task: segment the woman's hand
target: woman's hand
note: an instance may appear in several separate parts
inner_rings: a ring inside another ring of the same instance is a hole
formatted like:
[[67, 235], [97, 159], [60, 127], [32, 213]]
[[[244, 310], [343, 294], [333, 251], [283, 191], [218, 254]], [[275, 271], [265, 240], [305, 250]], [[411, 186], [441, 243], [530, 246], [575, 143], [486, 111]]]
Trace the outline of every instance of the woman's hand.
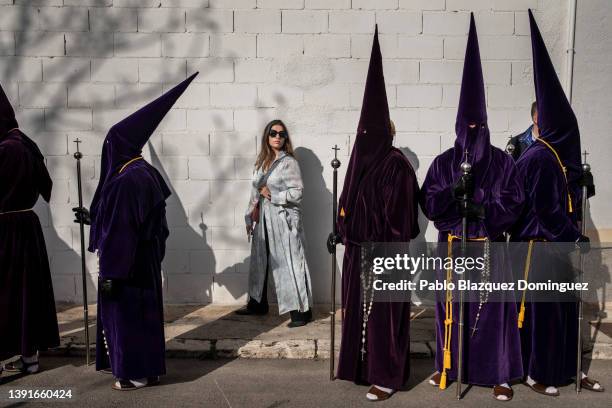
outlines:
[[266, 198], [266, 199], [271, 200], [271, 195], [270, 191], [267, 186], [268, 185], [265, 185], [259, 190], [261, 195]]

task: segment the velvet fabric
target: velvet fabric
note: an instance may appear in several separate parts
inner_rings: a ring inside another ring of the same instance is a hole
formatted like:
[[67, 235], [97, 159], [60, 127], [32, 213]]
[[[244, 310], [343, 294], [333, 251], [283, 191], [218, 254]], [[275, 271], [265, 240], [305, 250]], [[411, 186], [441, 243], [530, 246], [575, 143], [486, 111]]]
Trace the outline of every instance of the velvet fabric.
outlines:
[[[165, 215], [165, 200], [170, 193], [157, 170], [147, 162], [141, 160], [131, 164], [107, 186], [99, 203], [99, 226], [107, 232], [107, 236], [99, 250], [100, 279], [113, 279], [118, 293], [111, 299], [98, 292], [98, 312], [96, 362], [96, 370], [111, 368], [115, 378], [134, 379], [157, 376], [165, 374], [165, 349], [161, 271], [161, 265], [165, 252], [165, 240], [169, 236]], [[106, 339], [107, 349], [104, 345], [104, 335]]]
[[525, 192], [525, 206], [521, 216], [512, 229], [512, 240], [519, 241], [526, 241], [530, 239], [544, 239], [551, 242], [575, 242], [581, 235], [577, 222], [578, 207], [571, 213], [569, 213], [569, 198], [567, 192], [567, 186], [559, 164], [551, 151], [543, 144], [536, 140], [521, 156], [517, 162], [517, 174]]
[[363, 312], [360, 259], [362, 242], [407, 242], [419, 235], [417, 198], [418, 186], [413, 169], [401, 151], [392, 147], [387, 155], [362, 181], [353, 211], [355, 218], [360, 223], [352, 222], [351, 235], [343, 237], [346, 245], [342, 271], [342, 305], [344, 312], [341, 343], [337, 374], [338, 378], [359, 383], [374, 384], [394, 389], [400, 389], [409, 378], [410, 328], [410, 302], [374, 302], [367, 324], [366, 355], [362, 361], [361, 348]]
[[129, 161], [141, 155], [142, 149], [164, 117], [193, 80], [199, 73], [195, 73], [184, 81], [158, 98], [118, 123], [111, 127], [104, 141], [101, 159], [100, 179], [90, 207], [91, 219], [92, 219], [90, 235], [89, 251], [95, 252], [106, 238], [105, 232], [97, 228], [96, 218], [98, 213], [98, 205], [106, 184], [110, 183], [114, 177], [117, 177], [120, 168]]
[[360, 121], [339, 205], [340, 211], [337, 223], [339, 233], [346, 248], [342, 267], [342, 307], [344, 312], [341, 343], [337, 374], [340, 379], [398, 389], [404, 385], [409, 375], [410, 325], [410, 303], [373, 302], [367, 325], [366, 354], [362, 360], [363, 306], [361, 292], [361, 244], [365, 242], [407, 242], [419, 234], [417, 207], [418, 186], [414, 171], [402, 152], [392, 147], [392, 138], [377, 29], [376, 28], [366, 84]]
[[459, 103], [455, 126], [456, 138], [454, 145], [452, 161], [452, 167], [454, 175], [457, 179], [461, 174], [461, 164], [467, 160], [472, 166], [475, 184], [479, 185], [482, 178], [486, 173], [490, 164], [491, 156], [490, 134], [487, 125], [487, 118], [485, 92], [476, 27], [473, 14], [471, 13], [469, 30], [464, 63]]
[[[464, 359], [465, 370], [463, 377], [466, 383], [490, 386], [521, 378], [523, 374], [519, 333], [517, 323], [518, 315], [515, 303], [510, 298], [505, 302], [491, 302], [483, 305], [475, 336], [471, 336], [470, 328], [474, 326], [478, 303], [465, 302]], [[512, 158], [501, 150], [491, 147], [491, 164], [485, 178], [480, 181], [480, 202], [485, 208], [485, 220], [468, 222], [468, 238], [488, 237], [491, 241], [503, 241], [503, 235], [516, 221], [521, 211], [523, 199], [523, 194]], [[453, 147], [434, 159], [421, 189], [422, 209], [427, 218], [433, 221], [439, 231], [438, 242], [446, 242], [449, 234], [462, 236], [462, 220], [457, 202], [452, 196], [452, 189], [455, 179], [450, 165], [453, 154]], [[436, 357], [435, 366], [437, 371], [442, 372], [444, 325], [446, 306], [442, 298], [436, 305]], [[507, 281], [512, 273], [508, 255], [500, 251], [495, 251], [496, 257], [491, 258], [491, 281]], [[451, 369], [447, 370], [448, 380], [455, 380], [457, 376], [456, 370], [458, 345], [458, 315], [459, 305], [456, 298], [453, 303], [454, 319], [452, 327], [451, 356]]]
[[563, 164], [567, 169], [567, 177], [570, 185], [574, 184], [581, 176], [581, 158], [580, 135], [577, 120], [575, 115], [561, 85], [536, 22], [533, 13], [529, 10], [535, 92], [538, 111], [538, 117], [539, 137], [551, 145], [558, 153]]
[[105, 139], [102, 154], [101, 176], [91, 207], [91, 229], [89, 250], [99, 254], [99, 279], [113, 279], [114, 295], [108, 296], [98, 290], [98, 312], [96, 366], [98, 370], [111, 368], [115, 377], [123, 379], [135, 379], [158, 376], [165, 373], [165, 346], [163, 320], [163, 305], [161, 275], [161, 265], [165, 252], [165, 241], [169, 234], [165, 216], [165, 201], [171, 193], [160, 173], [140, 156], [143, 147], [165, 115], [195, 77], [195, 74], [157, 99], [112, 127]]
[[18, 124], [15, 115], [14, 110], [4, 91], [0, 85], [0, 137], [1, 137], [7, 134], [10, 129], [18, 128]]
[[[51, 194], [52, 182], [45, 166], [43, 156], [33, 141], [16, 128], [9, 132], [0, 134], [0, 345], [0, 360], [19, 355], [29, 356], [36, 353], [59, 345], [59, 336], [51, 277], [45, 243], [39, 219], [35, 212], [31, 210], [41, 195], [48, 203]], [[11, 114], [12, 108], [8, 108], [0, 101], [0, 115]], [[5, 123], [10, 123], [12, 118], [5, 116], [1, 118]]]
[[[486, 237], [491, 241], [503, 241], [503, 235], [514, 223], [520, 214], [524, 198], [521, 186], [517, 179], [514, 161], [510, 156], [490, 144], [487, 122], [484, 88], [475, 24], [472, 14], [470, 24], [456, 128], [457, 138], [454, 147], [435, 158], [427, 174], [421, 190], [421, 207], [427, 218], [433, 221], [439, 232], [439, 242], [446, 242], [449, 234], [462, 236], [462, 219], [458, 201], [454, 198], [453, 187], [461, 175], [460, 165], [465, 159], [464, 151], [468, 150], [467, 160], [471, 163], [475, 189], [474, 201], [482, 205], [485, 211], [485, 220], [473, 220], [468, 223], [468, 238]], [[520, 357], [520, 340], [517, 325], [517, 310], [513, 300], [503, 303], [487, 303], [483, 305], [475, 334], [471, 336], [470, 328], [474, 326], [479, 303], [465, 302], [464, 359], [463, 381], [473, 384], [490, 386], [505, 383], [521, 377], [523, 373]], [[436, 370], [442, 373], [444, 330], [446, 306], [443, 298], [436, 304]], [[446, 371], [449, 380], [457, 379], [458, 323], [459, 306], [456, 296], [453, 303], [453, 318], [451, 344], [451, 368]], [[512, 273], [508, 255], [496, 250], [497, 255], [491, 259], [491, 281], [504, 281]]]
[[378, 37], [378, 29], [376, 25], [361, 112], [356, 136], [347, 170], [343, 188], [339, 200], [338, 207], [343, 215], [339, 220], [338, 225], [339, 234], [344, 237], [353, 235], [353, 227], [361, 221], [353, 215], [357, 197], [361, 183], [369, 170], [382, 161], [392, 147], [392, 141], [393, 137], [391, 133], [389, 111], [383, 72], [382, 59]]
[[[526, 204], [522, 215], [512, 230], [512, 241], [527, 241], [531, 239], [541, 239], [552, 242], [575, 242], [581, 235], [578, 223], [581, 206], [581, 192], [576, 180], [580, 175], [580, 137], [576, 119], [561, 86], [532, 13], [529, 11], [532, 41], [534, 81], [538, 106], [538, 122], [540, 129], [540, 138], [525, 151], [517, 162], [518, 173], [525, 190]], [[521, 333], [522, 350], [525, 372], [539, 383], [556, 386], [562, 385], [576, 374], [577, 303], [527, 302], [525, 319]], [[534, 260], [530, 268], [550, 268], [550, 265], [540, 265]], [[559, 156], [561, 164], [554, 153], [542, 140], [550, 144]], [[568, 171], [564, 177], [562, 166]]]

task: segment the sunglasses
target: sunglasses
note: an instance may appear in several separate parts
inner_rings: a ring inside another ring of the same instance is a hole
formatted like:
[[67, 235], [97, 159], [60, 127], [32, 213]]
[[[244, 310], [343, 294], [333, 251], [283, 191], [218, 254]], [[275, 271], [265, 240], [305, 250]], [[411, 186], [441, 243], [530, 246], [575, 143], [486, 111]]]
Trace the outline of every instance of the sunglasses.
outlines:
[[278, 132], [278, 131], [271, 129], [268, 134], [270, 138], [273, 138], [277, 136], [284, 139], [285, 138], [287, 137], [287, 133], [286, 131], [282, 131]]

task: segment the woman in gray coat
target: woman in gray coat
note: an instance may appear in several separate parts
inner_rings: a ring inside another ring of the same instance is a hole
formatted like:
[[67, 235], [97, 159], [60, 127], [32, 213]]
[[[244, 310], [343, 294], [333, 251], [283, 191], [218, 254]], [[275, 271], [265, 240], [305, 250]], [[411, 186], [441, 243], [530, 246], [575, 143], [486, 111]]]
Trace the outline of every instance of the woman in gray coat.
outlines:
[[246, 307], [237, 311], [239, 315], [262, 315], [268, 313], [267, 290], [268, 277], [271, 272], [276, 290], [279, 314], [290, 312], [291, 320], [289, 327], [305, 326], [312, 318], [311, 306], [312, 302], [310, 276], [305, 256], [304, 245], [305, 240], [302, 222], [301, 203], [303, 192], [303, 185], [299, 165], [293, 154], [293, 149], [287, 128], [281, 120], [274, 120], [265, 127], [261, 143], [261, 150], [256, 160], [251, 194], [245, 217], [247, 235], [252, 238], [249, 278], [249, 300]]

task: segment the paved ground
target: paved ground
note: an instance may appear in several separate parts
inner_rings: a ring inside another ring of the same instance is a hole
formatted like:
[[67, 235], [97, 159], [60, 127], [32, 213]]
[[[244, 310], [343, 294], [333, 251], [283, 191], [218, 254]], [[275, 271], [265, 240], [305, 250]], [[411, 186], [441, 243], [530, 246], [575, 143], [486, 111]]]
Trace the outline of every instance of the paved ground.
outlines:
[[[73, 389], [73, 402], [46, 402], [45, 406], [113, 407], [117, 406], [128, 407], [232, 407], [265, 408], [336, 407], [373, 407], [372, 403], [366, 401], [364, 396], [368, 388], [343, 381], [329, 382], [327, 361], [308, 360], [234, 359], [201, 360], [193, 359], [168, 359], [168, 373], [160, 386], [132, 392], [117, 392], [110, 389], [112, 378], [109, 374], [96, 373], [92, 367], [86, 368], [82, 365], [82, 359], [74, 357], [47, 357], [42, 364], [43, 371], [37, 375], [19, 378], [3, 376], [0, 388], [0, 406], [21, 406], [20, 402], [9, 402], [8, 397], [9, 390], [33, 388], [43, 389]], [[412, 374], [405, 391], [398, 393], [391, 400], [375, 405], [382, 407], [417, 407], [421, 408], [440, 407], [545, 407], [566, 408], [579, 406], [593, 408], [612, 406], [612, 361], [594, 361], [590, 374], [599, 378], [610, 391], [599, 393], [584, 391], [577, 397], [572, 386], [563, 387], [559, 398], [541, 396], [519, 384], [514, 386], [515, 398], [508, 403], [493, 401], [488, 388], [476, 387], [469, 389], [462, 401], [456, 401], [454, 385], [445, 391], [434, 389], [426, 381], [431, 373], [432, 359], [412, 359]]]
[[[233, 313], [237, 306], [199, 305], [165, 305], [167, 355], [171, 357], [224, 358], [235, 358], [328, 359], [330, 350], [329, 335], [330, 318], [328, 309], [321, 307], [315, 308], [314, 321], [303, 328], [287, 328], [288, 316], [279, 316], [273, 306], [267, 316], [239, 316]], [[62, 341], [61, 347], [53, 353], [57, 355], [82, 355], [85, 344], [82, 319], [82, 307], [71, 305], [60, 305], [58, 316]], [[413, 306], [411, 321], [411, 354], [418, 357], [431, 357], [435, 347], [434, 314], [432, 310]], [[609, 317], [597, 322], [593, 321], [585, 330], [584, 337], [585, 349], [592, 350], [592, 359], [612, 359], [612, 322]], [[95, 339], [95, 305], [90, 305], [90, 327], [92, 344]], [[340, 343], [341, 332], [340, 327], [341, 314], [339, 310], [336, 314], [336, 353]]]
[[[239, 316], [233, 313], [237, 306], [199, 305], [165, 305], [165, 331], [167, 352], [168, 356], [211, 358], [219, 357], [313, 359], [329, 359], [330, 314], [328, 309], [318, 307], [314, 309], [314, 321], [306, 326], [297, 328], [288, 328], [289, 315], [279, 316], [273, 306], [267, 316]], [[55, 353], [65, 355], [82, 355], [86, 343], [83, 332], [83, 314], [81, 306], [67, 305], [60, 305], [58, 314], [61, 336], [61, 347]], [[433, 311], [413, 306], [411, 328], [411, 349], [413, 353], [423, 356], [431, 356], [435, 343]], [[95, 341], [95, 305], [90, 305], [90, 342]], [[336, 353], [339, 347], [341, 332], [341, 314], [339, 310], [336, 314]]]

